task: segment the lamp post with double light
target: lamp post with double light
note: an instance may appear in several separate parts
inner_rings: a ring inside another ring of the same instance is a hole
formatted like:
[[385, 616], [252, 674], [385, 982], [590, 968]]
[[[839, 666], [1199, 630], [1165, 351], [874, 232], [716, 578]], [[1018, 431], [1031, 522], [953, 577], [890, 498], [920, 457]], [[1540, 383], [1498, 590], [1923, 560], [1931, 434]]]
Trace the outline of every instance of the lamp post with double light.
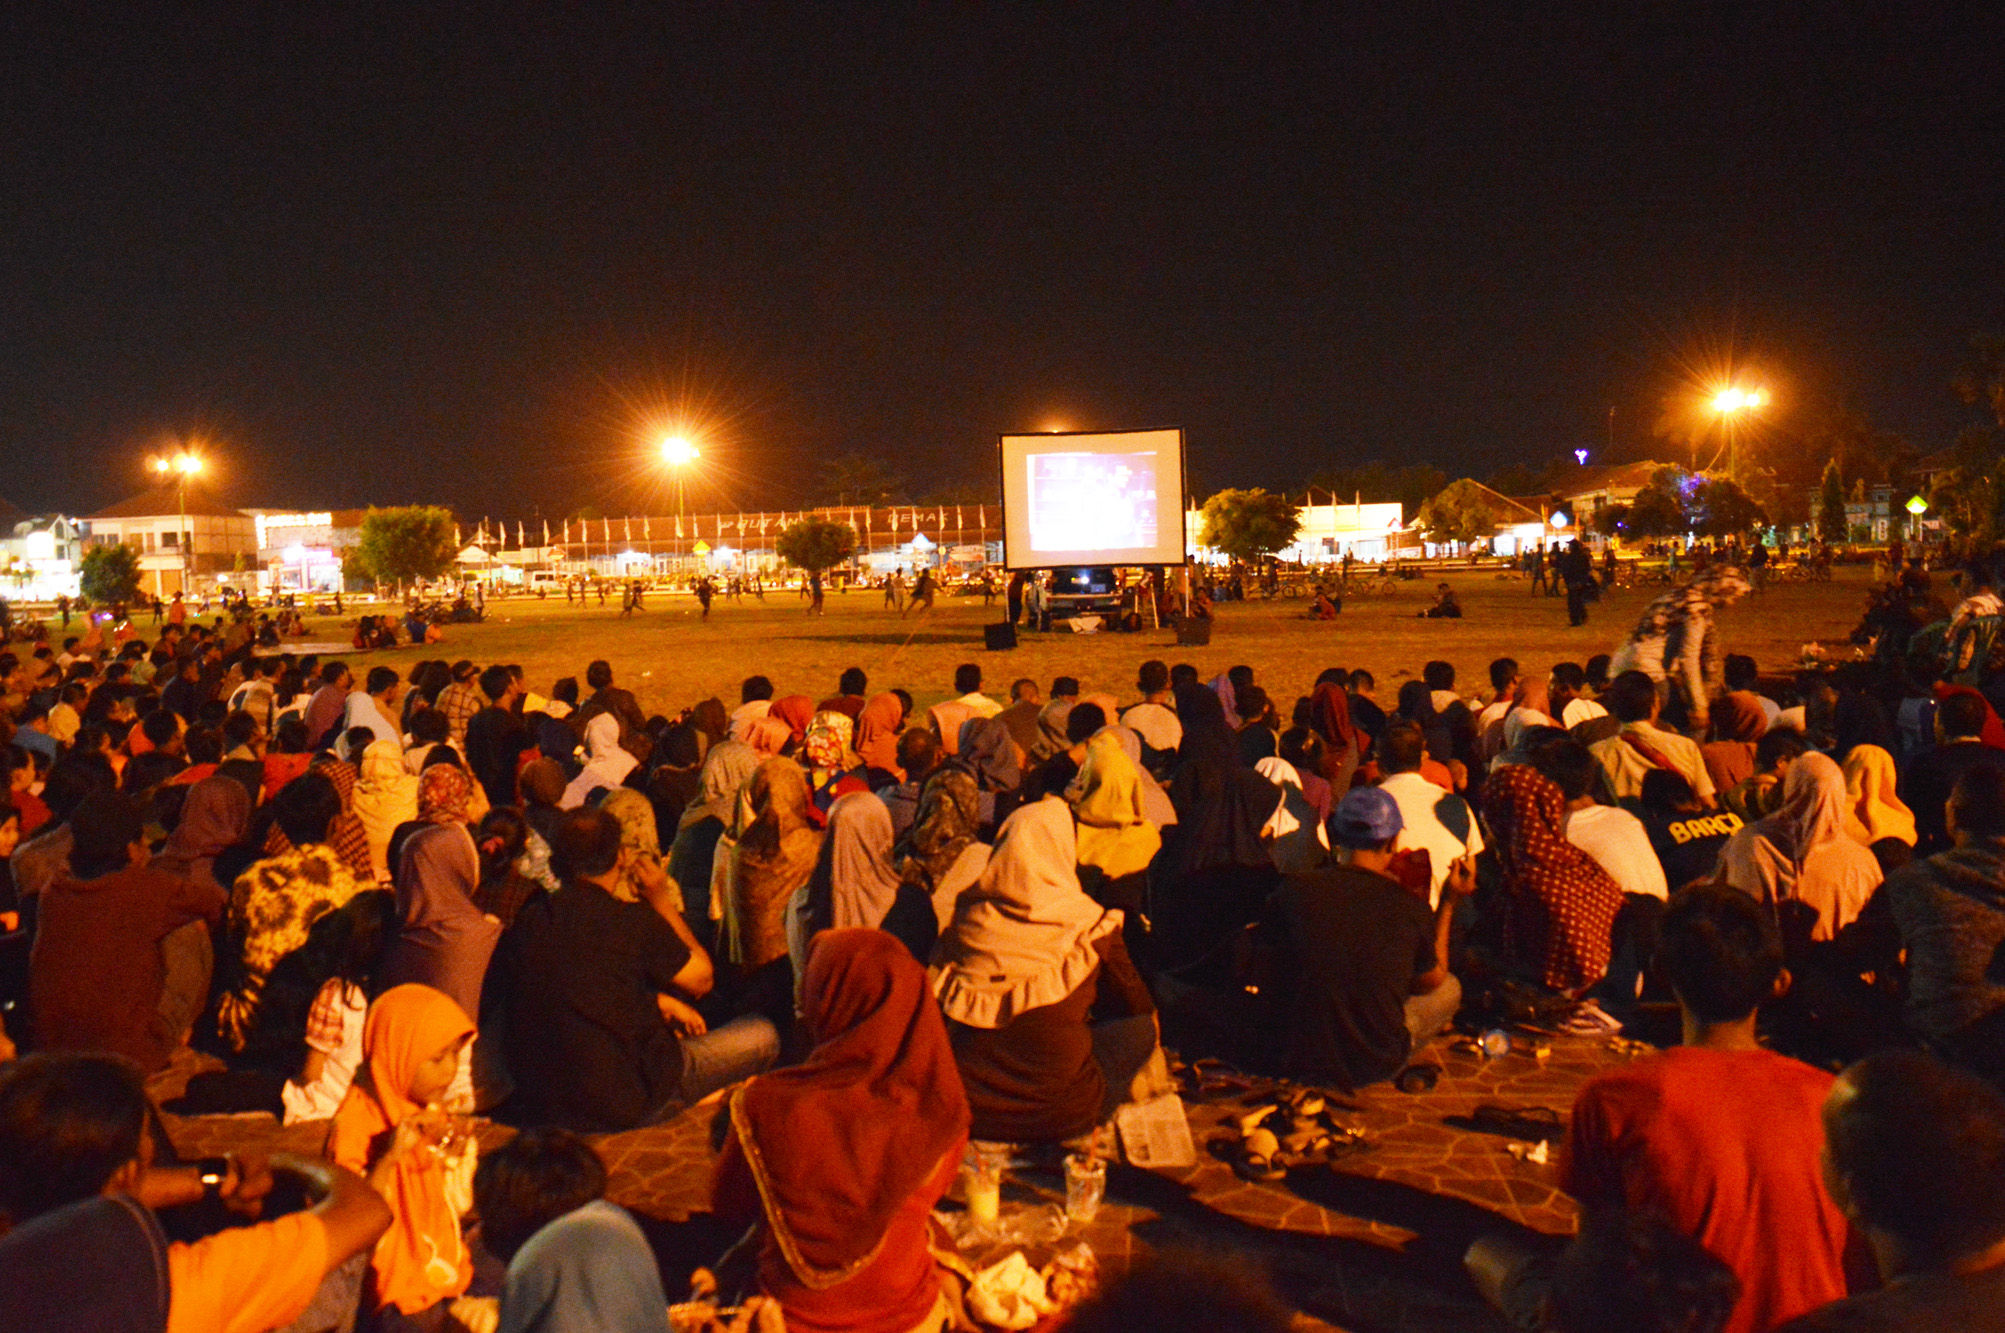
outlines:
[[177, 540], [181, 563], [180, 591], [184, 598], [192, 596], [191, 579], [191, 536], [187, 527], [186, 502], [186, 488], [189, 478], [199, 473], [203, 466], [202, 458], [184, 450], [174, 455], [155, 456], [148, 459], [150, 468], [164, 477], [173, 477], [176, 486], [178, 519]]

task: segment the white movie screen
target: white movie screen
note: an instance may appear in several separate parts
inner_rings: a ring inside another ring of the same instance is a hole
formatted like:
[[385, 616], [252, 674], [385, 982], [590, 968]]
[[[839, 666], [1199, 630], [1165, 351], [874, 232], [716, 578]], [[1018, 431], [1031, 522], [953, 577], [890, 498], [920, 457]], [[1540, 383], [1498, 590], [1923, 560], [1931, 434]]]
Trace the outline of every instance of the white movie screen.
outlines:
[[1178, 429], [1089, 434], [1006, 435], [1000, 438], [1005, 516], [1005, 565], [1010, 568], [1042, 568], [1071, 565], [1183, 564], [1185, 558], [1182, 434]]

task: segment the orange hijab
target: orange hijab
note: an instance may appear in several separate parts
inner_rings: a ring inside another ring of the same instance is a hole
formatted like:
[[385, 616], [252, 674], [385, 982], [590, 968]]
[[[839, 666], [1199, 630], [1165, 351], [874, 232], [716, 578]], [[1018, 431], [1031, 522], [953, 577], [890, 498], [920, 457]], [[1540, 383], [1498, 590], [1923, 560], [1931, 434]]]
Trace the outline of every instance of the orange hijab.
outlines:
[[881, 693], [869, 699], [858, 717], [855, 750], [865, 765], [894, 774], [902, 781], [905, 774], [897, 763], [897, 748], [904, 707], [896, 695]]
[[[455, 1041], [474, 1033], [476, 1027], [450, 997], [427, 986], [407, 983], [384, 992], [370, 1007], [363, 1034], [363, 1063], [333, 1118], [327, 1152], [336, 1163], [364, 1175], [387, 1148], [396, 1125], [421, 1108], [407, 1093], [418, 1066]], [[395, 1305], [402, 1313], [415, 1314], [466, 1291], [474, 1271], [455, 1215], [447, 1200], [445, 1167], [433, 1148], [421, 1148], [401, 1159], [383, 1193], [395, 1219], [373, 1252], [371, 1267], [378, 1308]]]

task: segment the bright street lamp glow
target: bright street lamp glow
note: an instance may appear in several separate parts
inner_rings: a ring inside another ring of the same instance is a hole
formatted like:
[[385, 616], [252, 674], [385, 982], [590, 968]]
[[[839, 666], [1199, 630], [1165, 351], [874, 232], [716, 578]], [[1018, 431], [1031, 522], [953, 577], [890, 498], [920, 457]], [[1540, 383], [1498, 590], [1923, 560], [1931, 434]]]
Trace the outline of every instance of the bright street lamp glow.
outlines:
[[1746, 410], [1756, 409], [1764, 405], [1767, 400], [1765, 392], [1761, 390], [1743, 390], [1736, 388], [1727, 388], [1718, 393], [1713, 400], [1713, 409], [1723, 414]]
[[662, 456], [665, 462], [674, 467], [686, 466], [700, 457], [700, 452], [690, 440], [682, 436], [670, 436], [663, 441], [661, 447]]
[[184, 453], [173, 457], [154, 457], [148, 460], [152, 469], [164, 475], [174, 472], [178, 472], [185, 476], [197, 474], [202, 470], [203, 462], [198, 456]]

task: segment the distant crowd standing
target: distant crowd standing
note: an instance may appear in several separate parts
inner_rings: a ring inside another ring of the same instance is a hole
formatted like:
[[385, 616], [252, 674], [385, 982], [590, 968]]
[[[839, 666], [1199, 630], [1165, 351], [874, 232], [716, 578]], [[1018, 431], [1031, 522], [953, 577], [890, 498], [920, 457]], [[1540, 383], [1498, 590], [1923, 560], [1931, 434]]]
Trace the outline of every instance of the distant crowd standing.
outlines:
[[[1675, 1008], [1671, 1047], [1589, 1082], [1574, 1109], [1560, 1171], [1587, 1224], [1565, 1255], [1479, 1244], [1477, 1282], [1523, 1328], [1988, 1329], [2005, 1311], [2005, 729], [1989, 697], [1918, 660], [1776, 676], [1719, 649], [1712, 612], [1747, 586], [1723, 566], [1654, 601], [1617, 655], [1536, 668], [1502, 657], [1477, 695], [1437, 660], [1383, 698], [1370, 671], [1332, 667], [1305, 683], [1147, 660], [1122, 688], [1017, 679], [995, 692], [971, 663], [930, 708], [847, 669], [823, 699], [750, 676], [737, 697], [650, 717], [603, 660], [536, 693], [516, 666], [427, 660], [408, 672], [255, 652], [229, 625], [170, 624], [155, 641], [0, 654], [12, 799], [0, 809], [0, 975], [13, 1042], [0, 1038], [0, 1327], [268, 1330], [315, 1310], [369, 1329], [440, 1328], [465, 1299], [497, 1298], [502, 1329], [666, 1328], [666, 1302], [644, 1234], [605, 1194], [605, 1166], [581, 1136], [655, 1124], [723, 1091], [714, 1211], [758, 1235], [750, 1292], [793, 1328], [899, 1330], [945, 1328], [951, 1311], [928, 1222], [971, 1142], [1092, 1146], [1119, 1104], [1166, 1087], [1161, 1045], [1345, 1092], [1399, 1076], [1437, 1032], [1518, 1012], [1610, 1032]], [[325, 1123], [322, 1156], [168, 1162], [143, 1081], [197, 1052], [212, 1058], [165, 1110]], [[522, 1129], [500, 1150], [477, 1151], [473, 1116]]]

